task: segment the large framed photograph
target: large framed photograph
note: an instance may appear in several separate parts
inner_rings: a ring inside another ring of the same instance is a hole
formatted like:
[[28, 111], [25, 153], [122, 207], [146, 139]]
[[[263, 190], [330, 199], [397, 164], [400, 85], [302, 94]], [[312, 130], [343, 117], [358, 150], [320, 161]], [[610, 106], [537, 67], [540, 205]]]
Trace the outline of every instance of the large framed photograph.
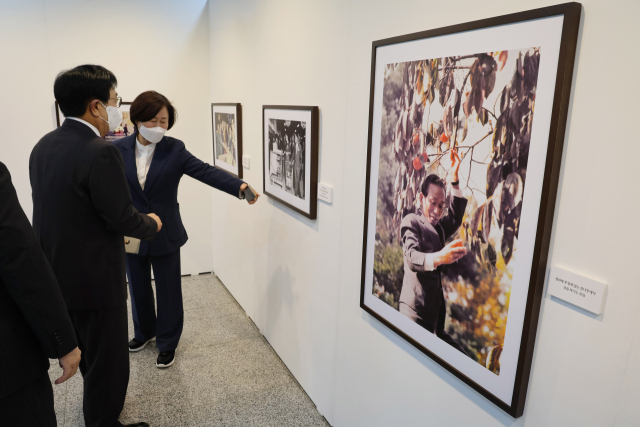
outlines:
[[228, 172], [238, 178], [242, 180], [242, 127], [241, 104], [237, 103], [211, 103], [212, 117], [214, 160], [214, 166]]
[[318, 107], [264, 105], [263, 110], [263, 149], [264, 193], [306, 217], [312, 219], [317, 218], [318, 154]]
[[[105, 140], [112, 142], [118, 139], [131, 135], [134, 131], [134, 125], [131, 120], [130, 115], [130, 110], [131, 102], [122, 102], [120, 109], [123, 114], [123, 120], [120, 126], [114, 131], [107, 133], [104, 137]], [[60, 109], [57, 101], [55, 101], [57, 126], [60, 127], [64, 121], [65, 117]]]
[[579, 3], [570, 3], [373, 42], [361, 294], [362, 308], [513, 417], [523, 415], [545, 275], [571, 87], [581, 9]]

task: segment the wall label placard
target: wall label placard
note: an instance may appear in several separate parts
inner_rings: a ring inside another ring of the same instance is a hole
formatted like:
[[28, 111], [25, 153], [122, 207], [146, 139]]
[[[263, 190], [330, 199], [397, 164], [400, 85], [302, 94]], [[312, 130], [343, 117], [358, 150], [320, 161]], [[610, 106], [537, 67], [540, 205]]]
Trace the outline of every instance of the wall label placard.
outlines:
[[318, 186], [318, 199], [319, 199], [326, 202], [331, 204], [332, 202], [332, 198], [333, 188], [327, 184], [319, 183]]
[[555, 266], [550, 271], [548, 292], [549, 294], [561, 299], [586, 310], [599, 315], [603, 310], [603, 306], [607, 285], [597, 281]]

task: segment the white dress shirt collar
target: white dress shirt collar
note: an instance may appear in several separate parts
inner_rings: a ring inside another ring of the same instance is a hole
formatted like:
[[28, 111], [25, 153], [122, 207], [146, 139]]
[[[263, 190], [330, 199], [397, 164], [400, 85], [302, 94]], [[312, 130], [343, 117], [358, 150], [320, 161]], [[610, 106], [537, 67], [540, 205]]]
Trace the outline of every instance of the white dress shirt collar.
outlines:
[[82, 123], [86, 125], [91, 129], [93, 130], [95, 134], [99, 137], [101, 137], [99, 130], [93, 125], [86, 121], [82, 119], [75, 117], [66, 117], [66, 119], [70, 119], [75, 120]]
[[137, 175], [141, 188], [144, 190], [146, 179], [152, 160], [155, 149], [156, 144], [150, 144], [146, 146], [139, 143], [136, 136], [135, 158], [136, 162]]
[[142, 145], [136, 138], [136, 150], [141, 152], [145, 153], [148, 151], [153, 152], [155, 149], [155, 144]]

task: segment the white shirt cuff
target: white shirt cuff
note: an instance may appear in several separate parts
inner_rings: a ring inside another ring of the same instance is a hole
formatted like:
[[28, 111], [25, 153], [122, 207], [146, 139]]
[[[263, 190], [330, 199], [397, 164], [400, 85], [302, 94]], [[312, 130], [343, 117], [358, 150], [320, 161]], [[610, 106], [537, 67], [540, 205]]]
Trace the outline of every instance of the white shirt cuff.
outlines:
[[451, 193], [454, 197], [463, 198], [464, 198], [463, 193], [461, 189], [456, 189], [452, 187], [452, 189]]
[[426, 254], [425, 255], [425, 260], [423, 268], [424, 268], [424, 271], [433, 271], [435, 270], [434, 261], [436, 254], [434, 253], [428, 253]]

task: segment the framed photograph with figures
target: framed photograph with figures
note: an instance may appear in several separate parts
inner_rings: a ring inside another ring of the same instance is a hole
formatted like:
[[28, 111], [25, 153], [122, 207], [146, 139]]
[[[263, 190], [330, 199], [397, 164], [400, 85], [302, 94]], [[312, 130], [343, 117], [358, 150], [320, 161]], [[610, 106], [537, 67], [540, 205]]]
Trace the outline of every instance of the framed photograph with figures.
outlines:
[[317, 213], [318, 161], [318, 107], [264, 105], [263, 110], [263, 151], [264, 193], [293, 210], [310, 219], [316, 219]]
[[211, 103], [212, 117], [213, 148], [214, 152], [214, 166], [228, 172], [242, 180], [242, 119], [241, 104], [237, 103]]
[[367, 169], [360, 304], [363, 309], [513, 417], [523, 415], [546, 267], [570, 94], [581, 8], [579, 3], [569, 3], [372, 42], [372, 52]]
[[[107, 133], [104, 137], [105, 140], [112, 142], [118, 139], [128, 136], [134, 132], [134, 126], [130, 118], [130, 110], [131, 102], [122, 102], [119, 108], [123, 115], [123, 120], [120, 126], [114, 131]], [[57, 126], [60, 127], [66, 118], [60, 109], [57, 101], [55, 101], [56, 117]]]

